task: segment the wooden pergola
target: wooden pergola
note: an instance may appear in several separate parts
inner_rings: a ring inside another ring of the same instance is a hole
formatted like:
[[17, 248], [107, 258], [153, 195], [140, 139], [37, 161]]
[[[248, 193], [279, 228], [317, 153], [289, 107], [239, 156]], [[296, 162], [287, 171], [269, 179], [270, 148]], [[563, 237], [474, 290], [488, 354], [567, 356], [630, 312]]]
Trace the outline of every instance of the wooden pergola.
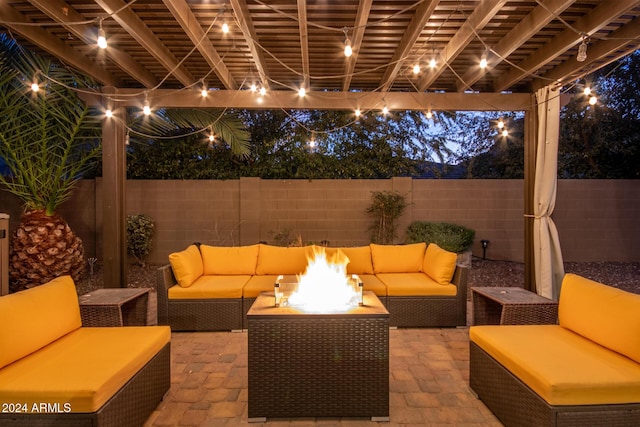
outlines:
[[[23, 47], [46, 54], [96, 80], [104, 88], [91, 101], [113, 110], [116, 120], [104, 120], [103, 133], [104, 223], [103, 228], [105, 284], [126, 287], [125, 142], [124, 108], [141, 108], [145, 101], [154, 107], [221, 108], [380, 110], [384, 107], [401, 110], [525, 111], [525, 259], [528, 287], [533, 289], [530, 252], [533, 179], [535, 172], [536, 111], [535, 90], [549, 85], [570, 86], [590, 73], [640, 48], [640, 0], [163, 0], [5, 0], [0, 3], [0, 29], [16, 38]], [[97, 48], [97, 39], [104, 32], [107, 49]], [[266, 88], [264, 97], [252, 92], [251, 85]], [[354, 54], [346, 58], [344, 45], [349, 44]], [[302, 98], [297, 93], [302, 86], [308, 93]], [[487, 67], [478, 66], [483, 58]], [[225, 23], [230, 32], [221, 31]]]

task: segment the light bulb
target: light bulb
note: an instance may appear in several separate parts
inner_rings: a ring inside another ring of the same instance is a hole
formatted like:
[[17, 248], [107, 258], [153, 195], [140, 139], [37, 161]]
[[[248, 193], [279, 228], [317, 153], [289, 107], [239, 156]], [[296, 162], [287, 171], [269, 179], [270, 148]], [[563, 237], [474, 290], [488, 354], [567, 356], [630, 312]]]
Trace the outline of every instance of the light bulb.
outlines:
[[35, 80], [31, 85], [31, 90], [34, 92], [38, 92], [39, 90], [39, 85]]
[[143, 113], [145, 116], [149, 116], [151, 114], [151, 110], [149, 105], [148, 102], [145, 102], [145, 104], [143, 108]]
[[507, 129], [504, 129], [502, 132], [502, 136], [505, 137], [509, 136], [508, 135], [508, 133]]
[[261, 96], [265, 96], [266, 94], [266, 89], [265, 87], [261, 87], [259, 91], [259, 92]]
[[429, 63], [430, 68], [433, 69], [435, 68], [437, 64], [435, 59], [433, 58], [432, 58]]
[[201, 96], [203, 97], [207, 97], [208, 93], [207, 89], [203, 87], [201, 91]]
[[385, 105], [382, 110], [382, 112], [384, 115], [388, 114], [389, 111], [387, 106]]
[[347, 38], [345, 41], [344, 53], [345, 57], [350, 57], [351, 55], [352, 57], [353, 51], [350, 40]]
[[505, 124], [504, 124], [503, 120], [499, 120], [497, 124], [498, 129], [503, 129]]
[[298, 89], [298, 94], [301, 98], [305, 96], [306, 94], [306, 89], [304, 87], [300, 87], [299, 91]]
[[361, 114], [361, 110], [358, 108], [356, 108], [355, 111], [355, 117], [359, 117]]
[[431, 111], [428, 111], [426, 114], [426, 118], [428, 119], [432, 119], [433, 115]]
[[589, 104], [591, 105], [595, 105], [597, 102], [597, 97], [595, 96], [591, 96], [589, 100]]
[[222, 32], [225, 34], [229, 33], [229, 25], [225, 22], [224, 22], [221, 27]]
[[250, 91], [255, 93], [257, 90], [257, 86], [255, 84], [251, 84], [250, 89]]
[[107, 42], [105, 33], [102, 27], [100, 27], [98, 31], [98, 33], [97, 44], [99, 48], [103, 49], [107, 48]]
[[591, 94], [591, 90], [590, 87], [585, 87], [584, 90], [584, 95], [589, 96]]
[[105, 116], [108, 118], [114, 117], [113, 116], [113, 111], [111, 109], [107, 109], [105, 112]]
[[578, 49], [578, 54], [577, 52], [576, 60], [579, 62], [584, 62], [587, 58], [587, 48], [586, 37], [583, 37], [582, 41]]
[[415, 74], [419, 74], [420, 72], [420, 68], [419, 64], [415, 64], [413, 67], [413, 73]]
[[215, 140], [215, 136], [212, 132], [212, 134], [210, 134], [208, 138], [210, 142], [214, 142]]
[[479, 65], [480, 68], [482, 69], [486, 68], [488, 64], [487, 65], [487, 60], [484, 56], [483, 58], [481, 58]]

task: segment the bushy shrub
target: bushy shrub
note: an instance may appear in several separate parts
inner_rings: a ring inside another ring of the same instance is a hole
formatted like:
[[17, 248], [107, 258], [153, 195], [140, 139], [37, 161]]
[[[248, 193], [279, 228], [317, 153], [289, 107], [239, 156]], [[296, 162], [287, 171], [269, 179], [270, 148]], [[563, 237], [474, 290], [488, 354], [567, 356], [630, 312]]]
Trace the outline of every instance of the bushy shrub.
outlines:
[[143, 267], [146, 265], [145, 258], [151, 251], [152, 241], [152, 237], [154, 226], [153, 220], [145, 214], [127, 215], [127, 252], [137, 260], [139, 265]]
[[443, 222], [435, 222], [415, 221], [408, 228], [408, 239], [409, 243], [426, 242], [427, 244], [431, 243], [435, 243], [443, 249], [453, 252], [459, 253], [468, 249], [472, 246], [475, 236], [475, 231], [460, 225]]
[[408, 204], [404, 196], [393, 191], [372, 191], [372, 204], [366, 209], [366, 213], [372, 218], [372, 222], [369, 228], [371, 235], [371, 242], [381, 244], [391, 244], [397, 236], [397, 221], [404, 211]]

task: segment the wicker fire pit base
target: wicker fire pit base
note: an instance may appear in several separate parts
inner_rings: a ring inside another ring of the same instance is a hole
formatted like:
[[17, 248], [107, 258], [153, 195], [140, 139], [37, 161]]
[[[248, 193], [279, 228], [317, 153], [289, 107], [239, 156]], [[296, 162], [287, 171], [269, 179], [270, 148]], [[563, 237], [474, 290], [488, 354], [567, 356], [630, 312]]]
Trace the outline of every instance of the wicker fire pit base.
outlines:
[[373, 293], [365, 291], [364, 306], [355, 308], [346, 313], [334, 314], [307, 314], [290, 307], [274, 307], [274, 297], [264, 294], [259, 296], [247, 315], [248, 321], [248, 416], [250, 422], [261, 422], [269, 418], [326, 417], [365, 417], [377, 421], [387, 421], [389, 417], [389, 316], [387, 310]]

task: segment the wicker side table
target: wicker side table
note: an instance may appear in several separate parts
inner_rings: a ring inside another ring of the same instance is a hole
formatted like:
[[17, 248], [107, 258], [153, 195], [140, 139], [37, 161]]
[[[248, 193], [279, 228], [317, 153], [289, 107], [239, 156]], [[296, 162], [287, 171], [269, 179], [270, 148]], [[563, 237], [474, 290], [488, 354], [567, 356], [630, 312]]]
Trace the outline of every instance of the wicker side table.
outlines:
[[534, 293], [518, 287], [472, 287], [473, 319], [473, 325], [492, 324], [508, 325], [525, 324], [557, 324], [558, 312], [558, 307], [557, 303]]
[[80, 310], [82, 319], [83, 326], [98, 326], [102, 327], [115, 326], [143, 326], [147, 324], [147, 315], [149, 288], [116, 288], [112, 289], [99, 289], [86, 294], [79, 297]]

